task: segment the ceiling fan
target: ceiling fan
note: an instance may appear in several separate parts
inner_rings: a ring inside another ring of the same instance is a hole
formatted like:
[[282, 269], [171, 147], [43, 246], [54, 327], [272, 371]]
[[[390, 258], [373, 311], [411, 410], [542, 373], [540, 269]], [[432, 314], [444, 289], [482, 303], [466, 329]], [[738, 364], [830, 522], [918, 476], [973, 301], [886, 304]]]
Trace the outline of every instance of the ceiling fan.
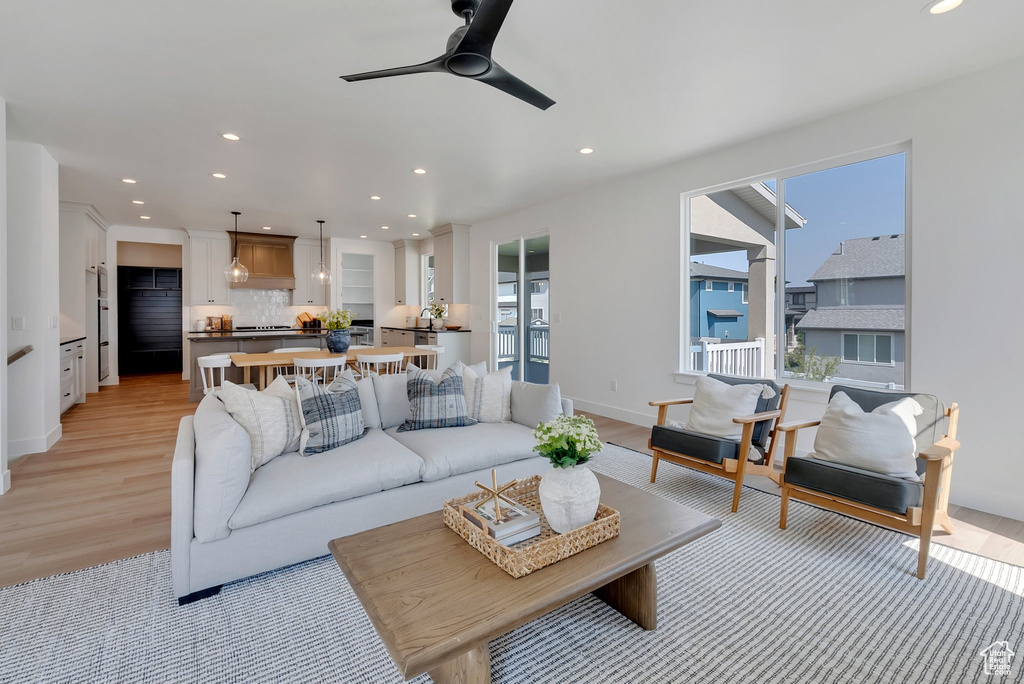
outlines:
[[453, 13], [465, 19], [465, 25], [456, 29], [448, 38], [446, 53], [422, 64], [341, 76], [345, 80], [351, 82], [409, 74], [434, 72], [450, 74], [483, 82], [544, 110], [555, 104], [553, 100], [508, 72], [490, 58], [493, 44], [509, 10], [513, 0], [451, 0]]

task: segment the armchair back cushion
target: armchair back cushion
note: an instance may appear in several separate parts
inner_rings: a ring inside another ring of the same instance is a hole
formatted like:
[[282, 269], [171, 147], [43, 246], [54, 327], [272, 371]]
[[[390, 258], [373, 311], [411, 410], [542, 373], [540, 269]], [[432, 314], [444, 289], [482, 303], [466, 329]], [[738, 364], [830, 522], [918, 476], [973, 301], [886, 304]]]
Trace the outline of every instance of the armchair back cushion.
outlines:
[[[916, 442], [918, 451], [923, 450], [940, 440], [945, 432], [945, 407], [936, 395], [869, 389], [838, 385], [833, 385], [830, 394], [830, 402], [839, 391], [844, 393], [866, 412], [870, 412], [882, 405], [908, 397], [913, 398], [924, 411], [916, 416], [917, 426]], [[916, 459], [916, 471], [918, 475], [924, 474], [926, 463], [922, 459]]]

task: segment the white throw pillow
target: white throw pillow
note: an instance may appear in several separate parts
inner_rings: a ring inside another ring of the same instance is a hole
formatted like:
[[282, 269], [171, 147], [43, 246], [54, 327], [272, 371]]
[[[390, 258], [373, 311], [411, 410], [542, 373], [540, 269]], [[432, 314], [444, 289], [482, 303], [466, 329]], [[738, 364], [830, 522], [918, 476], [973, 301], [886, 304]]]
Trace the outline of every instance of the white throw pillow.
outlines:
[[411, 414], [411, 409], [407, 391], [407, 372], [380, 375], [374, 374], [371, 376], [377, 401], [382, 428], [386, 430], [404, 424]]
[[693, 401], [685, 426], [685, 430], [731, 439], [739, 439], [742, 435], [742, 425], [733, 422], [733, 418], [754, 414], [760, 397], [768, 386], [761, 384], [748, 384], [731, 385], [703, 375], [696, 380]]
[[474, 368], [466, 366], [463, 372], [464, 389], [470, 418], [482, 423], [496, 423], [509, 422], [511, 417], [512, 370], [511, 366], [480, 376]]
[[278, 376], [271, 385], [262, 391], [250, 390], [225, 380], [218, 395], [231, 415], [249, 435], [251, 442], [251, 467], [253, 471], [280, 454], [298, 451], [302, 429], [301, 419], [295, 394], [283, 376]]
[[837, 392], [826, 407], [815, 437], [813, 458], [905, 479], [919, 480], [916, 470], [916, 416], [924, 412], [918, 401], [909, 397], [882, 405], [867, 413], [844, 392]]

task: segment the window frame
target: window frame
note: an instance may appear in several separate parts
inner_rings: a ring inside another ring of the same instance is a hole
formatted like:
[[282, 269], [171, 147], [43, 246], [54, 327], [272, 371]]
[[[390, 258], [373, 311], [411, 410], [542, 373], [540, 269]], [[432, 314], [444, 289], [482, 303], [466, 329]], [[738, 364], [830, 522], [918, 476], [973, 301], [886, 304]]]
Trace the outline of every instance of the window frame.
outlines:
[[[895, 367], [895, 331], [881, 332], [846, 330], [842, 330], [840, 342], [841, 354], [840, 359], [841, 363], [872, 366]], [[876, 360], [868, 361], [860, 360], [860, 337], [872, 336], [872, 357]], [[878, 337], [885, 337], [889, 339], [889, 362], [877, 362]], [[858, 346], [857, 359], [846, 359], [846, 336], [856, 337]]]
[[[912, 319], [913, 293], [913, 273], [911, 259], [913, 252], [913, 222], [912, 205], [913, 151], [911, 141], [906, 140], [824, 158], [777, 168], [772, 171], [731, 180], [680, 193], [680, 301], [678, 326], [679, 336], [677, 369], [674, 375], [677, 382], [691, 385], [693, 376], [703, 376], [704, 372], [690, 368], [690, 294], [691, 280], [689, 267], [691, 255], [690, 204], [692, 199], [758, 182], [774, 182], [777, 201], [775, 226], [783, 225], [786, 204], [785, 191], [786, 181], [810, 174], [899, 154], [904, 154], [904, 230], [905, 242], [904, 265], [904, 307], [905, 313], [903, 374], [905, 391], [911, 391], [912, 363], [911, 353], [913, 332], [909, 323]], [[775, 298], [775, 341], [785, 340], [785, 293], [786, 237], [784, 229], [776, 242]], [[786, 382], [795, 387], [819, 392], [827, 391], [829, 383], [786, 378]], [[785, 344], [776, 344], [774, 368], [785, 369]], [[782, 372], [775, 371], [771, 379], [778, 380], [782, 378]], [[749, 297], [744, 296], [741, 302], [748, 304]]]

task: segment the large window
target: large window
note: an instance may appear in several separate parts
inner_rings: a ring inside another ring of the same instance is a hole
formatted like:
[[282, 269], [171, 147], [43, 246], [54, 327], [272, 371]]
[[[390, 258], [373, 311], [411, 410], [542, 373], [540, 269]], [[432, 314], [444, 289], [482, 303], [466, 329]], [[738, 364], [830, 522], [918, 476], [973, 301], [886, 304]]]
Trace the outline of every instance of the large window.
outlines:
[[686, 225], [689, 268], [684, 275], [689, 295], [683, 302], [684, 340], [683, 369], [799, 381], [832, 381], [871, 387], [905, 387], [906, 313], [906, 153], [899, 152], [885, 156], [739, 183], [687, 197]]

